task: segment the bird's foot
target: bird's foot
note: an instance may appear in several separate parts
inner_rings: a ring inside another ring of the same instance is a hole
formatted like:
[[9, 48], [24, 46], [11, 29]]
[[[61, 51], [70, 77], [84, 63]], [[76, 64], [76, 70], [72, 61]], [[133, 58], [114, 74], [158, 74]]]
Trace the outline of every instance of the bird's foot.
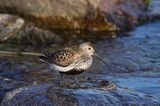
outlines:
[[61, 87], [66, 87], [75, 89], [78, 88], [85, 88], [86, 86], [79, 83], [69, 84], [64, 82], [60, 82], [59, 85]]
[[60, 82], [60, 87], [69, 87], [69, 84], [65, 82]]
[[83, 85], [79, 84], [80, 83], [75, 83], [75, 85], [74, 83], [72, 87], [75, 88], [83, 88]]

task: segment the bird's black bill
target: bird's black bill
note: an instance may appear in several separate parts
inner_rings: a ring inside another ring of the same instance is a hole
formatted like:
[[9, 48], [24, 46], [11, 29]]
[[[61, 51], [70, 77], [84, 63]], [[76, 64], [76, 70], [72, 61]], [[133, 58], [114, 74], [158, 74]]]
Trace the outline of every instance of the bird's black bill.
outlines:
[[95, 56], [100, 60], [104, 63], [102, 64], [105, 64], [107, 66], [106, 62], [101, 58], [99, 54], [95, 52], [94, 55]]

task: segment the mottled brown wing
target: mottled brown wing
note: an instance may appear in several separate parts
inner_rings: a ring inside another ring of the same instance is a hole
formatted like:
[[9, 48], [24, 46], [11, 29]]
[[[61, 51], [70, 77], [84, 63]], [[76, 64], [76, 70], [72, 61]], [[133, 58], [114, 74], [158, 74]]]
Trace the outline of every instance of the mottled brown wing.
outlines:
[[49, 52], [45, 52], [44, 54], [45, 54], [44, 58], [43, 56], [40, 57], [41, 59], [50, 63], [52, 63], [65, 67], [73, 63], [74, 61], [75, 55], [76, 57], [76, 52], [75, 52], [71, 50], [66, 48], [67, 49], [61, 49], [53, 53]]
[[74, 62], [75, 53], [73, 51], [66, 49], [63, 49], [59, 50], [55, 52], [54, 51], [53, 61], [54, 63], [62, 66], [67, 66]]

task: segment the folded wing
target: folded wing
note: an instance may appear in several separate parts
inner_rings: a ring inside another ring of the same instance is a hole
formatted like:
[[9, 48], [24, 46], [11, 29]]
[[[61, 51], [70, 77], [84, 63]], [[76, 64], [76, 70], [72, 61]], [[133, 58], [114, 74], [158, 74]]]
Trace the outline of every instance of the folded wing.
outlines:
[[50, 63], [51, 63], [61, 66], [66, 67], [73, 63], [76, 56], [76, 52], [75, 52], [71, 50], [66, 48], [67, 49], [61, 49], [57, 51], [52, 53], [53, 52], [46, 51], [44, 52], [44, 56], [39, 56], [40, 60]]

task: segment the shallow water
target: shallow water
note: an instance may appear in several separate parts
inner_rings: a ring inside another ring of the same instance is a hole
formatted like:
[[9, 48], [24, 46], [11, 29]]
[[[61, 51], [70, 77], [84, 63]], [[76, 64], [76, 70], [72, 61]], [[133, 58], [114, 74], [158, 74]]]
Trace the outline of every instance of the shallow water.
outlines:
[[111, 80], [120, 86], [123, 87], [138, 91], [140, 92], [154, 94], [158, 94], [159, 96], [160, 92], [159, 94], [160, 90], [160, 78], [154, 78], [138, 77], [129, 77], [123, 78], [125, 77], [118, 77], [114, 78], [113, 77], [109, 78], [106, 78]]
[[98, 68], [95, 67], [96, 70], [101, 69], [98, 71], [101, 73], [106, 73], [104, 78], [102, 74], [102, 79], [105, 79], [110, 80], [114, 82], [119, 86], [135, 90], [140, 92], [160, 95], [160, 43], [160, 29], [159, 31], [160, 25], [160, 21], [156, 21], [156, 22], [151, 23], [138, 27], [133, 31], [128, 34], [131, 36], [121, 37], [111, 40], [107, 40], [100, 42], [97, 43], [97, 47], [99, 51], [99, 52], [108, 65], [106, 68], [102, 63]]

